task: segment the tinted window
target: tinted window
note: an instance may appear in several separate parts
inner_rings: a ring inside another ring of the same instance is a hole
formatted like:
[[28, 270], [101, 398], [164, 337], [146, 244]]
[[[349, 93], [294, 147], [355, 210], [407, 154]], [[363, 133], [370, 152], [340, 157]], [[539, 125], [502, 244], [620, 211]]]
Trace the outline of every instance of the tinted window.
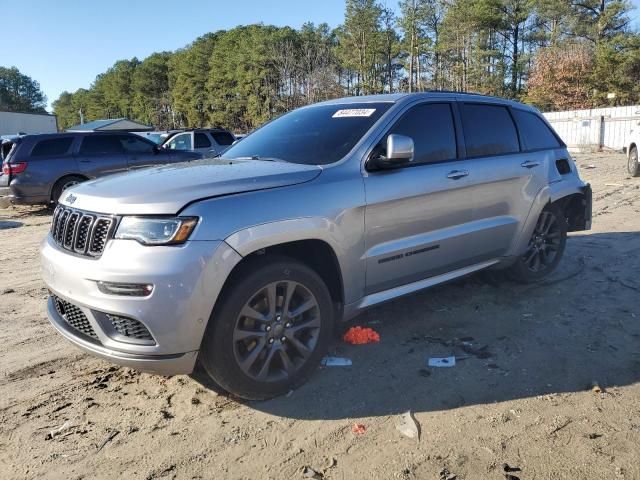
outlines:
[[80, 154], [119, 154], [123, 153], [123, 148], [118, 136], [114, 135], [92, 135], [84, 137], [80, 150]]
[[211, 134], [218, 145], [222, 145], [227, 146], [232, 144], [235, 140], [233, 136], [228, 132], [211, 132]]
[[388, 103], [350, 103], [346, 104], [317, 105], [292, 111], [265, 125], [234, 145], [224, 154], [225, 158], [257, 157], [271, 159], [279, 159], [294, 163], [318, 165], [334, 163], [344, 157], [392, 104]]
[[547, 125], [536, 114], [520, 110], [514, 109], [513, 112], [519, 128], [520, 134], [524, 144], [523, 148], [527, 150], [548, 149], [558, 148], [560, 145], [556, 137]]
[[519, 151], [519, 144], [516, 129], [508, 109], [502, 106], [475, 104], [462, 104], [462, 117], [467, 154], [469, 157], [493, 155], [517, 152]]
[[202, 133], [195, 133], [195, 137], [194, 141], [195, 145], [195, 148], [206, 148], [211, 147], [211, 143], [209, 139], [206, 134]]
[[120, 137], [120, 142], [124, 150], [128, 153], [153, 153], [153, 144], [140, 138], [133, 136], [124, 135]]
[[73, 141], [73, 137], [67, 137], [63, 138], [56, 138], [39, 141], [34, 147], [31, 152], [31, 156], [35, 157], [46, 156], [58, 156], [67, 153]]
[[180, 134], [173, 137], [167, 144], [167, 148], [174, 150], [191, 150], [192, 148], [191, 136], [190, 132], [185, 134]]
[[415, 155], [412, 164], [424, 164], [455, 159], [457, 155], [455, 132], [451, 108], [449, 104], [422, 104], [414, 107], [401, 118], [388, 133], [404, 135], [412, 138], [414, 142]]

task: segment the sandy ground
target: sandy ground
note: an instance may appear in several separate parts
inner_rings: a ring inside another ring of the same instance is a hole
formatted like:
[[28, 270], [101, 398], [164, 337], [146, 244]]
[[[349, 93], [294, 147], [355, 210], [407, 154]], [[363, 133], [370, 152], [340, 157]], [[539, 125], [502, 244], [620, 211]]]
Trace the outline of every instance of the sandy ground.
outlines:
[[[622, 154], [591, 154], [577, 156], [582, 174], [594, 187], [594, 229], [587, 234], [572, 234], [561, 268], [545, 283], [534, 286], [517, 285], [485, 273], [388, 303], [356, 319], [357, 325], [371, 324], [381, 335], [381, 343], [355, 347], [335, 340], [331, 353], [353, 359], [353, 367], [321, 368], [308, 384], [286, 397], [260, 403], [241, 403], [210, 390], [202, 376], [162, 378], [114, 366], [81, 353], [53, 331], [45, 316], [46, 291], [39, 277], [38, 246], [48, 229], [49, 211], [23, 208], [0, 211], [0, 384], [0, 478], [181, 478], [304, 478], [303, 469], [311, 466], [317, 478], [488, 479], [640, 479], [640, 179], [628, 178]], [[395, 428], [399, 414], [411, 409], [422, 430], [419, 441], [403, 437]], [[426, 368], [426, 358], [438, 355], [468, 356], [452, 368]], [[67, 423], [72, 426], [50, 440], [50, 431]], [[354, 422], [366, 426], [364, 434], [351, 433]], [[594, 381], [603, 389], [599, 394], [591, 389]], [[505, 474], [503, 463], [517, 470]]]

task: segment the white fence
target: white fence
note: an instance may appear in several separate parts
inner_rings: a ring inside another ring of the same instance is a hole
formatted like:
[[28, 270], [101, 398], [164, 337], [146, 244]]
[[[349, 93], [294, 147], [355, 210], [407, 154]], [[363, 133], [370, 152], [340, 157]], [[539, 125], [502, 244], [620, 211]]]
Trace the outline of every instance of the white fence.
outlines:
[[570, 150], [600, 150], [604, 149], [621, 150], [627, 146], [630, 135], [633, 130], [640, 131], [640, 105], [635, 106], [601, 108], [595, 109], [554, 112], [544, 113], [544, 115], [556, 131], [568, 146]]

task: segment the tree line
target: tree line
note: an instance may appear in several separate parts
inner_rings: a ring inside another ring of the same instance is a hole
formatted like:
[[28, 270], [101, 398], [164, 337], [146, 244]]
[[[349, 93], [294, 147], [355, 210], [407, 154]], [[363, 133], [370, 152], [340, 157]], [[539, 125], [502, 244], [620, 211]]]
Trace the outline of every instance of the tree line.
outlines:
[[45, 113], [46, 101], [46, 97], [41, 90], [38, 82], [23, 74], [15, 67], [8, 68], [0, 66], [0, 111], [35, 113]]
[[144, 59], [121, 60], [96, 78], [90, 88], [62, 93], [52, 105], [62, 129], [91, 119], [128, 117], [161, 129], [221, 125], [236, 131], [248, 131], [274, 117], [299, 106], [341, 96], [431, 90], [468, 91], [517, 99], [548, 110], [640, 103], [640, 35], [630, 27], [631, 5], [625, 0], [401, 0], [397, 11], [385, 7], [374, 0], [346, 0], [344, 23], [336, 28], [308, 23], [297, 29], [264, 25], [249, 25], [207, 34], [175, 52], [157, 52]]

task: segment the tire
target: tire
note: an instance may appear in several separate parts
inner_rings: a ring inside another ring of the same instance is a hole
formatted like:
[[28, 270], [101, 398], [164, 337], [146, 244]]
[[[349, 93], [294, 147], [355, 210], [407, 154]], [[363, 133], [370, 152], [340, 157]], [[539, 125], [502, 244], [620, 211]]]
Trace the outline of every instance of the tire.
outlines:
[[633, 177], [637, 177], [640, 176], [640, 164], [638, 156], [638, 150], [636, 146], [632, 146], [629, 151], [628, 162], [628, 166], [627, 164], [629, 174]]
[[550, 204], [545, 207], [537, 221], [536, 226], [529, 241], [526, 252], [516, 261], [509, 271], [511, 277], [520, 283], [534, 283], [544, 278], [554, 271], [561, 259], [565, 249], [567, 234], [567, 221], [563, 211], [558, 205]]
[[332, 339], [334, 319], [334, 306], [327, 287], [317, 273], [305, 265], [293, 259], [278, 256], [261, 258], [243, 266], [231, 278], [210, 318], [200, 351], [200, 361], [212, 380], [230, 393], [247, 400], [263, 400], [284, 394], [304, 383], [317, 368]]
[[65, 190], [75, 185], [86, 181], [86, 178], [76, 175], [70, 175], [63, 177], [57, 181], [52, 190], [52, 195], [51, 199], [54, 204], [57, 204], [61, 196]]

